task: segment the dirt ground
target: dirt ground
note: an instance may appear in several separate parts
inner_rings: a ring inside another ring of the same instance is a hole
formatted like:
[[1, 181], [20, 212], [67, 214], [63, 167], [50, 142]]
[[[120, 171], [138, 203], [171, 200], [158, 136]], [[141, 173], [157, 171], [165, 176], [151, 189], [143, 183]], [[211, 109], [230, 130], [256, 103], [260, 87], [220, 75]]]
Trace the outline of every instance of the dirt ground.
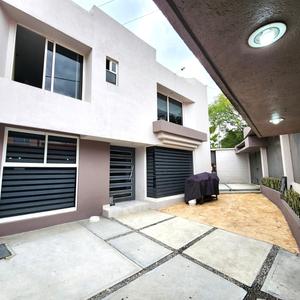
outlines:
[[173, 206], [162, 209], [159, 211], [195, 221], [245, 236], [277, 245], [293, 253], [300, 253], [295, 240], [282, 213], [279, 208], [261, 194], [248, 193], [250, 194], [222, 194], [218, 196], [218, 200], [215, 200], [194, 206], [190, 206], [184, 202]]

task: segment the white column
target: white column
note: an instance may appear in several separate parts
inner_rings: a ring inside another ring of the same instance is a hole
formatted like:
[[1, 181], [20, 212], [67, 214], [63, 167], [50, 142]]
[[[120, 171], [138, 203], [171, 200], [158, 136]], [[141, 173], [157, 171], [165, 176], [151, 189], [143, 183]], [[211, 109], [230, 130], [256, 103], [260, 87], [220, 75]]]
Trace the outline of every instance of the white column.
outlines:
[[284, 176], [287, 176], [287, 187], [289, 190], [290, 185], [294, 182], [294, 178], [292, 162], [291, 151], [290, 146], [289, 135], [285, 134], [287, 135], [280, 135], [280, 139], [281, 149], [282, 158], [283, 166]]
[[262, 170], [262, 176], [265, 177], [269, 177], [268, 163], [267, 158], [267, 151], [266, 147], [261, 147], [260, 150]]

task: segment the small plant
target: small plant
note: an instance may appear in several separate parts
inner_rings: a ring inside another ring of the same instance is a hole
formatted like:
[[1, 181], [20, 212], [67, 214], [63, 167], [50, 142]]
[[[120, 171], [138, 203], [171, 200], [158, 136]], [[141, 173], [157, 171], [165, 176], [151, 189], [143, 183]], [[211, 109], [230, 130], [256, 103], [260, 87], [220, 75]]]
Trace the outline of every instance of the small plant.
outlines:
[[285, 190], [284, 195], [284, 199], [293, 210], [299, 218], [300, 216], [300, 194], [299, 194], [292, 189], [290, 190]]
[[262, 185], [263, 185], [270, 188], [275, 190], [278, 191], [280, 190], [281, 184], [281, 179], [279, 178], [271, 178], [265, 177], [260, 181], [262, 181]]

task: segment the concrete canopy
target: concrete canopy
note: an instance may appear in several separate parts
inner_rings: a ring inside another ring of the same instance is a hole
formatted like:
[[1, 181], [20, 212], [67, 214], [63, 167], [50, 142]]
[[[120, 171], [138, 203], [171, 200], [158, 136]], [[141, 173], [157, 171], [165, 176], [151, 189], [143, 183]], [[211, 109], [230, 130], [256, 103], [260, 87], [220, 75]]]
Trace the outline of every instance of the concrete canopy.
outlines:
[[[279, 0], [264, 0], [260, 1], [238, 0], [154, 0], [171, 24], [221, 89], [243, 117], [258, 137], [263, 137], [300, 132], [300, 53], [298, 45], [300, 37], [299, 26], [300, 28], [300, 2], [296, 0], [285, 1]], [[286, 24], [287, 28], [285, 35], [273, 44], [262, 48], [251, 48], [248, 44], [248, 40], [251, 34], [260, 27], [273, 22], [282, 22]], [[274, 125], [268, 121], [276, 116], [284, 119], [281, 123]]]

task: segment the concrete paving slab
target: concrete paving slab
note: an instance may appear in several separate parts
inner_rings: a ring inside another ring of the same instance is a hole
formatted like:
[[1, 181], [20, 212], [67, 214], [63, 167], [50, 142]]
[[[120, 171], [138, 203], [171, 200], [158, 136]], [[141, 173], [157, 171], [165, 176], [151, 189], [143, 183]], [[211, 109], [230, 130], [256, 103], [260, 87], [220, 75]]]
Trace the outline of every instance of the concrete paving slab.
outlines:
[[219, 190], [222, 191], [228, 191], [231, 189], [225, 184], [219, 184]]
[[201, 262], [249, 286], [250, 287], [258, 274], [263, 263], [272, 247], [272, 245], [267, 243], [218, 229], [207, 236], [186, 250], [185, 249], [184, 253]]
[[105, 240], [114, 237], [131, 231], [130, 229], [118, 223], [118, 222], [101, 217], [99, 222], [92, 223], [87, 220], [79, 221], [78, 223], [85, 227], [92, 232], [101, 238]]
[[300, 256], [289, 252], [282, 249], [280, 249], [270, 271], [262, 288], [262, 291], [266, 292], [272, 295], [281, 299], [290, 300], [300, 299]]
[[239, 287], [196, 264], [180, 256], [176, 256], [176, 257], [161, 265], [155, 269], [139, 278], [112, 294], [106, 297], [105, 299], [114, 299], [118, 300], [123, 299], [129, 300], [152, 299], [158, 300], [163, 299], [190, 299], [213, 300], [220, 300], [229, 299], [234, 300], [243, 299], [246, 294], [246, 291]]
[[142, 232], [156, 239], [173, 248], [178, 249], [182, 247], [196, 238], [200, 236], [211, 229], [213, 227], [178, 217], [172, 219], [156, 225], [152, 226], [141, 231]]
[[225, 184], [232, 190], [259, 190], [260, 188], [260, 186], [259, 185], [251, 184]]
[[77, 300], [81, 298], [85, 299], [91, 294], [93, 295], [126, 278], [138, 272], [141, 268], [78, 223], [71, 223], [48, 228], [0, 238], [0, 243], [6, 242], [16, 253], [13, 257], [0, 261], [0, 291], [1, 299], [64, 299]]
[[163, 213], [153, 210], [144, 210], [146, 211], [142, 211], [130, 214], [124, 215], [115, 218], [117, 219], [117, 220], [136, 229], [143, 228], [143, 227], [151, 225], [169, 218], [174, 217], [171, 215]]
[[137, 233], [133, 233], [109, 241], [108, 243], [119, 251], [134, 262], [143, 268], [145, 268], [161, 259], [171, 253], [171, 251], [165, 248], [143, 236]]

